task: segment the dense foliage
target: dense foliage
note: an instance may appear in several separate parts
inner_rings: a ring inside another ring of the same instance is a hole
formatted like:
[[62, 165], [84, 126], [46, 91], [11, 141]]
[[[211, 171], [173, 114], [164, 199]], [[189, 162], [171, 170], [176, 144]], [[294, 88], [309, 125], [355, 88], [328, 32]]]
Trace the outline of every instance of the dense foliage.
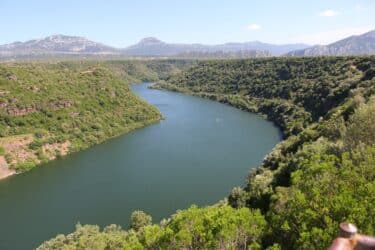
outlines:
[[[246, 209], [234, 209], [226, 205], [217, 205], [200, 209], [194, 206], [185, 210], [179, 211], [168, 220], [163, 222], [158, 225], [148, 225], [148, 223], [135, 227], [128, 231], [121, 230], [120, 227], [113, 225], [107, 227], [101, 232], [98, 226], [92, 226], [88, 225], [84, 226], [78, 225], [75, 232], [66, 236], [60, 235], [53, 239], [42, 244], [38, 249], [134, 249], [215, 249], [219, 248], [223, 249], [247, 249], [247, 247], [257, 249], [260, 245], [260, 237], [265, 229], [266, 221], [259, 211]], [[132, 219], [137, 216], [132, 215]], [[143, 218], [148, 215], [142, 215]]]
[[[150, 225], [147, 215], [140, 213], [134, 214], [134, 226], [128, 232], [112, 226], [101, 231], [95, 226], [78, 226], [76, 232], [66, 236], [61, 235], [43, 244], [41, 249], [81, 249], [85, 248], [100, 249], [114, 249], [118, 248], [133, 249], [224, 249], [258, 249], [325, 249], [336, 235], [339, 223], [345, 221], [354, 222], [364, 234], [375, 234], [375, 83], [375, 57], [319, 57], [315, 58], [272, 58], [268, 59], [200, 61], [189, 68], [165, 78], [156, 87], [179, 91], [225, 102], [240, 108], [263, 114], [280, 126], [286, 138], [266, 157], [261, 166], [251, 172], [244, 187], [235, 187], [224, 202], [211, 207], [201, 208], [193, 207], [178, 212], [170, 218], [157, 225]], [[94, 242], [101, 245], [91, 246]]]

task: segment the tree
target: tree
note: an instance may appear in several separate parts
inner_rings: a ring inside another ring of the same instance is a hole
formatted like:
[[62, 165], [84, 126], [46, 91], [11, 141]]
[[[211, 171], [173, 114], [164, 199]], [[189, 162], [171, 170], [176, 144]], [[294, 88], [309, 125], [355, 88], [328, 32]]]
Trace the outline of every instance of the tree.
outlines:
[[235, 208], [239, 208], [246, 207], [246, 202], [248, 198], [248, 194], [246, 191], [239, 187], [234, 187], [228, 197], [228, 202], [231, 206]]
[[130, 228], [136, 230], [134, 231], [138, 231], [142, 228], [152, 223], [152, 217], [149, 215], [143, 212], [144, 211], [134, 211], [131, 215], [131, 217]]

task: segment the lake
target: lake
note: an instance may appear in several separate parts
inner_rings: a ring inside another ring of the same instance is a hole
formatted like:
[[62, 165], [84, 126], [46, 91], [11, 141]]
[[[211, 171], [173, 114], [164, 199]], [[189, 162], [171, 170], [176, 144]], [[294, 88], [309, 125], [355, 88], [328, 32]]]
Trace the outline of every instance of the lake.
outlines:
[[234, 186], [242, 186], [250, 169], [259, 165], [264, 157], [281, 139], [280, 131], [270, 122], [258, 115], [242, 111], [221, 103], [173, 92], [148, 89], [148, 83], [131, 86], [133, 91], [150, 103], [158, 107], [165, 119], [159, 123], [137, 130], [82, 151], [51, 162], [26, 173], [8, 178], [0, 181], [0, 249], [33, 249], [44, 241], [59, 234], [73, 231], [77, 223], [105, 225], [118, 224], [126, 228], [132, 211], [142, 210], [151, 215], [156, 223], [178, 210], [194, 204], [202, 206], [212, 204], [224, 198]]

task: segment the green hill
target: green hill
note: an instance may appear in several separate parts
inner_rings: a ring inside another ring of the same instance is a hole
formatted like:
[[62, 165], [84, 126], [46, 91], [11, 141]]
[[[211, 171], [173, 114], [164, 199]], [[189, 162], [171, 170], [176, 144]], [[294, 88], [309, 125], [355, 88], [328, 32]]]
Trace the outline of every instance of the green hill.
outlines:
[[157, 121], [162, 117], [157, 109], [144, 102], [130, 91], [128, 83], [117, 76], [107, 67], [94, 63], [77, 63], [7, 63], [0, 64], [0, 146], [2, 150], [2, 154], [10, 168], [20, 172], [25, 171], [41, 163], [67, 153], [80, 150], [131, 130]]

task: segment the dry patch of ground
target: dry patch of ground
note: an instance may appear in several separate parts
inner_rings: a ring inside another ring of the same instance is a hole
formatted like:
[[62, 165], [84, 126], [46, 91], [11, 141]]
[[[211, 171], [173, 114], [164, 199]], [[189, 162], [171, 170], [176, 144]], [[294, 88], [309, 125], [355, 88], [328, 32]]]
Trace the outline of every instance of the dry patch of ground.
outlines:
[[43, 152], [49, 160], [55, 159], [57, 155], [63, 156], [68, 154], [71, 143], [69, 141], [65, 141], [67, 142], [59, 143], [47, 144], [43, 145], [42, 150]]
[[0, 179], [2, 179], [12, 175], [15, 174], [15, 171], [11, 169], [9, 169], [9, 167], [6, 161], [4, 156], [0, 156]]
[[[22, 134], [24, 135], [19, 135], [0, 138], [0, 147], [4, 150], [3, 155], [0, 155], [0, 179], [1, 179], [16, 173], [15, 168], [18, 171], [24, 171], [23, 168], [19, 169], [20, 164], [29, 163], [37, 164], [41, 163], [41, 157], [40, 152], [38, 155], [37, 150], [30, 149], [30, 145], [35, 139], [32, 134]], [[48, 143], [41, 146], [41, 150], [45, 158], [49, 160], [53, 160], [58, 156], [63, 156], [69, 154], [69, 149], [71, 145], [70, 141], [66, 141], [61, 143]], [[32, 165], [27, 167], [33, 167]]]
[[10, 166], [14, 166], [20, 163], [24, 162], [28, 160], [37, 160], [37, 157], [33, 151], [28, 148], [29, 145], [34, 139], [33, 135], [29, 134], [24, 134], [26, 135], [19, 135], [1, 138], [0, 139], [0, 146], [4, 148], [7, 156], [8, 155], [9, 156], [8, 163]]

